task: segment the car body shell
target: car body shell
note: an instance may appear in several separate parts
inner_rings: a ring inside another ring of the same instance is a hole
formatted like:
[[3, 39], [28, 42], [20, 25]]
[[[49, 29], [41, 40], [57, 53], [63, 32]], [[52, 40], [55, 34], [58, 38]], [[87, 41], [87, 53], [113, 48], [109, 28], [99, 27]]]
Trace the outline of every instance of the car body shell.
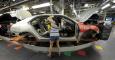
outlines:
[[[37, 33], [35, 29], [30, 23], [31, 20], [37, 17], [43, 16], [45, 15], [39, 15], [41, 16], [38, 15], [30, 17], [18, 22], [17, 23], [12, 25], [10, 30], [12, 30], [10, 31], [16, 34], [22, 33], [25, 32], [32, 34], [37, 40], [37, 41], [42, 42], [46, 42], [47, 41], [48, 43], [49, 39], [50, 38], [46, 38], [41, 36]], [[95, 44], [93, 43], [95, 42], [91, 42], [86, 44], [76, 46], [72, 46], [60, 47], [60, 53], [61, 52], [68, 51], [74, 51], [85, 48], [89, 47]], [[71, 37], [60, 37], [60, 41], [78, 41], [79, 28], [79, 27], [78, 23], [80, 23], [76, 21], [71, 19], [74, 23], [75, 23], [75, 36]], [[48, 51], [48, 47], [43, 47], [37, 46], [26, 44], [19, 44], [22, 45], [25, 47], [34, 51]], [[58, 50], [55, 49], [57, 48], [52, 48], [54, 49], [53, 52], [59, 52]], [[59, 15], [59, 16], [63, 16], [69, 18], [70, 19], [69, 17], [63, 15]], [[77, 32], [78, 34], [76, 34]], [[54, 15], [55, 17], [55, 14]]]
[[[49, 40], [49, 38], [45, 38], [39, 35], [36, 31], [35, 28], [30, 24], [30, 21], [33, 19], [37, 17], [44, 16], [44, 15], [41, 15], [39, 16], [40, 15], [32, 16], [32, 17], [27, 18], [21, 21], [20, 21], [13, 25], [12, 26], [10, 30], [11, 30], [11, 32], [16, 33], [16, 34], [23, 33], [23, 32], [31, 33], [32, 35], [34, 35], [34, 37], [36, 37], [37, 40], [39, 40], [39, 41], [48, 41]], [[73, 37], [66, 37], [66, 38], [62, 38], [60, 37], [60, 40], [63, 40], [63, 41], [75, 41], [76, 40], [76, 36]], [[66, 16], [63, 15], [59, 15], [59, 16], [63, 16], [66, 17]], [[76, 23], [77, 22], [71, 19], [74, 22]], [[54, 16], [59, 14], [56, 14]], [[49, 16], [50, 14], [48, 14]], [[68, 17], [67, 17], [68, 18]], [[70, 19], [70, 18], [69, 19]], [[77, 24], [76, 24], [77, 25]], [[78, 28], [78, 27], [77, 27]]]

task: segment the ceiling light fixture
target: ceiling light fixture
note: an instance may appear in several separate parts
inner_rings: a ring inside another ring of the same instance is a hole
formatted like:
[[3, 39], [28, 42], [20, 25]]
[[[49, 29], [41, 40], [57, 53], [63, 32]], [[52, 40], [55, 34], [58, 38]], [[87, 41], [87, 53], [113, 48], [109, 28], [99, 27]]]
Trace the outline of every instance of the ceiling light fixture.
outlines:
[[89, 7], [89, 4], [85, 4], [84, 7]]
[[[33, 6], [32, 7], [33, 9], [45, 7], [50, 6], [50, 3], [48, 2], [46, 3], [41, 4]], [[51, 5], [53, 5], [52, 3]]]
[[102, 10], [110, 6], [110, 4], [109, 3], [105, 5], [101, 8]]
[[111, 8], [115, 8], [115, 5], [111, 7]]
[[16, 0], [11, 0], [14, 1]]
[[114, 3], [115, 3], [115, 0], [111, 1]]

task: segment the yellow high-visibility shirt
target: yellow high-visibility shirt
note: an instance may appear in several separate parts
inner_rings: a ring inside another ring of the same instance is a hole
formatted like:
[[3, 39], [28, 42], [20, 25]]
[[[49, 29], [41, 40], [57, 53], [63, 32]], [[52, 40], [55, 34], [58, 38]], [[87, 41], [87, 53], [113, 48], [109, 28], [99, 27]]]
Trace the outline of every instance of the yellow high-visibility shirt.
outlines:
[[51, 29], [51, 25], [49, 24], [46, 26], [48, 27], [48, 31], [52, 30]]

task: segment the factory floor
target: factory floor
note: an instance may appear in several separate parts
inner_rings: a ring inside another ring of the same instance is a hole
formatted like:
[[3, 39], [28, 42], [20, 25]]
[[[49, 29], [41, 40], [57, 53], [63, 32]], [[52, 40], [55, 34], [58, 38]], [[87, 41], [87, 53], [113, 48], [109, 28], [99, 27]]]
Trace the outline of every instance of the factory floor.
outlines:
[[85, 49], [83, 50], [87, 52], [87, 54], [88, 55], [84, 56], [77, 55], [77, 52], [72, 52], [71, 56], [65, 56], [64, 53], [61, 53], [61, 56], [58, 56], [57, 53], [54, 57], [50, 58], [47, 56], [47, 53], [34, 52], [29, 50], [25, 48], [20, 49], [22, 50], [17, 51], [12, 48], [7, 47], [7, 44], [9, 44], [3, 41], [1, 41], [0, 44], [0, 60], [53, 60], [51, 59], [56, 60], [77, 60], [75, 59], [82, 60], [93, 60], [91, 59], [95, 60], [99, 59], [98, 60], [100, 59], [100, 56], [98, 52], [97, 52], [91, 47]]
[[41, 52], [43, 53], [39, 52], [34, 52], [25, 48], [23, 48], [17, 51], [15, 49], [14, 50], [12, 46], [12, 48], [7, 47], [7, 45], [8, 43], [4, 41], [1, 40], [0, 43], [0, 60], [115, 60], [114, 57], [115, 59], [115, 36], [114, 38], [115, 32], [115, 26], [113, 26], [109, 39], [105, 41], [99, 41], [95, 44], [98, 46], [102, 46], [101, 47], [100, 49], [96, 48], [93, 46], [89, 47], [85, 49], [82, 50], [86, 52], [86, 56], [82, 56], [78, 54], [77, 53], [76, 51], [71, 53], [71, 56], [67, 56], [63, 54], [65, 53], [61, 53], [61, 56], [55, 55], [54, 57], [50, 58], [46, 55], [48, 54], [44, 52], [45, 53]]

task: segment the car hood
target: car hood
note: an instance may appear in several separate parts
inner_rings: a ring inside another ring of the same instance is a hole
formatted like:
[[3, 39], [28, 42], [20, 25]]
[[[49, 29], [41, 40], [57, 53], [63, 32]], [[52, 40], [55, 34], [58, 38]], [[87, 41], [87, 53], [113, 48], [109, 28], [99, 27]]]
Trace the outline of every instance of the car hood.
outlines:
[[88, 20], [92, 15], [97, 13], [98, 12], [100, 8], [98, 7], [94, 7], [96, 8], [91, 8], [86, 11], [85, 11], [78, 15], [77, 20], [81, 21], [79, 22], [84, 22]]

